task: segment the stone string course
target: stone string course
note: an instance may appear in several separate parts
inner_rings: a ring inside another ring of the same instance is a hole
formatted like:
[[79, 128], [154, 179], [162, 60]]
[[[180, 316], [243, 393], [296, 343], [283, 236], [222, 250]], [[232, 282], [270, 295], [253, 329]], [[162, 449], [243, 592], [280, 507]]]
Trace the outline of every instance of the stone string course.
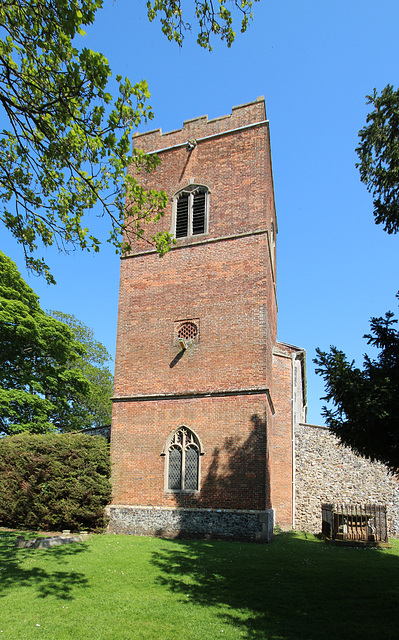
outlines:
[[110, 517], [109, 532], [119, 534], [148, 535], [167, 537], [205, 537], [266, 542], [271, 539], [273, 531], [273, 510], [267, 510], [262, 512], [256, 511], [197, 509], [170, 509], [155, 507], [112, 505], [108, 508]]
[[384, 465], [357, 455], [349, 448], [339, 444], [338, 439], [325, 427], [303, 424], [296, 426], [295, 443], [296, 483], [295, 499], [296, 503], [296, 512], [295, 529], [316, 533], [321, 532], [321, 506], [322, 502], [363, 504], [370, 503], [386, 504], [388, 520], [388, 536], [399, 536], [399, 481], [387, 469]]

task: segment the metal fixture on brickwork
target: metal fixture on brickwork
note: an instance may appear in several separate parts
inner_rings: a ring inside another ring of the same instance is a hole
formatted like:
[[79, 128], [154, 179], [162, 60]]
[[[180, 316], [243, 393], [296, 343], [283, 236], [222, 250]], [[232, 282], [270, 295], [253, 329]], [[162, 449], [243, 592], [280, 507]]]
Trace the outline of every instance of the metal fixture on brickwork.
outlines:
[[191, 151], [197, 146], [197, 141], [196, 139], [192, 139], [187, 141], [187, 148], [190, 152]]

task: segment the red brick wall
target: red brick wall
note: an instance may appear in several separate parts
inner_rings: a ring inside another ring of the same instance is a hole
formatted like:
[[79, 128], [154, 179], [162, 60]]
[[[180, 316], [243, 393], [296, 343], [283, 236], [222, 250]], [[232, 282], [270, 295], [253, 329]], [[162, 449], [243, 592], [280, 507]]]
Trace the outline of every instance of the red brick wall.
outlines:
[[[264, 509], [269, 507], [266, 449], [266, 400], [264, 396], [245, 396], [158, 400], [151, 401], [118, 403], [115, 408], [113, 423], [113, 467], [114, 503], [128, 505], [144, 505], [247, 509]], [[200, 492], [196, 494], [175, 493], [164, 491], [164, 476], [165, 458], [162, 454], [167, 440], [173, 431], [181, 425], [189, 427], [200, 437], [204, 453], [201, 457], [201, 479]]]
[[[264, 100], [237, 109], [238, 115], [229, 116], [208, 122], [205, 117], [190, 121], [178, 132], [161, 134], [157, 132], [144, 134], [134, 139], [134, 144], [147, 151], [154, 151], [177, 143], [185, 145], [160, 152], [161, 165], [152, 173], [140, 175], [140, 182], [150, 188], [163, 189], [168, 194], [169, 202], [163, 220], [148, 230], [145, 237], [149, 238], [154, 231], [171, 230], [173, 195], [191, 182], [207, 186], [210, 191], [210, 210], [208, 239], [266, 229], [270, 230], [272, 220], [276, 228], [268, 125], [265, 121]], [[133, 252], [148, 251], [149, 245], [144, 241], [136, 242], [132, 241]], [[200, 141], [191, 152], [186, 145], [187, 141], [194, 138]], [[244, 126], [253, 123], [253, 128], [228, 132], [235, 126]], [[192, 239], [178, 239], [179, 246], [192, 243]], [[206, 140], [200, 140], [214, 134], [217, 130], [225, 134]]]
[[[131, 256], [121, 260], [121, 271], [112, 435], [114, 503], [130, 505], [169, 505], [248, 509], [264, 509], [270, 506], [270, 494], [266, 436], [272, 420], [266, 389], [272, 389], [272, 351], [276, 338], [276, 299], [269, 244], [271, 222], [275, 220], [269, 139], [263, 99], [252, 104], [234, 109], [232, 115], [209, 122], [204, 117], [184, 124], [184, 129], [169, 134], [151, 133], [135, 138], [134, 143], [150, 152], [197, 138], [197, 146], [190, 152], [186, 146], [160, 152], [162, 165], [146, 179], [147, 187], [164, 188], [170, 197], [190, 182], [206, 185], [210, 189], [209, 234], [182, 239], [163, 259], [148, 250], [148, 244], [136, 243]], [[201, 491], [195, 496], [164, 492], [164, 458], [161, 454], [169, 434], [182, 425], [192, 428], [202, 441], [205, 453], [201, 458]], [[176, 338], [176, 322], [194, 318], [199, 325], [199, 336], [183, 354]], [[170, 203], [162, 224], [166, 230], [172, 227], [172, 207]], [[227, 130], [231, 132], [206, 141], [201, 139]], [[229, 130], [249, 124], [256, 125], [236, 132]], [[139, 396], [161, 396], [155, 400]]]
[[232, 108], [232, 113], [227, 115], [210, 120], [205, 116], [196, 117], [185, 121], [182, 129], [163, 133], [161, 129], [154, 130], [151, 132], [141, 134], [139, 133], [134, 135], [133, 142], [134, 146], [148, 152], [152, 152], [156, 150], [177, 145], [190, 139], [199, 139], [207, 136], [214, 135], [246, 126], [265, 121], [266, 115], [264, 98], [260, 97], [256, 101], [242, 105], [237, 106]]
[[[122, 396], [170, 393], [262, 387], [270, 383], [271, 350], [274, 333], [269, 324], [275, 317], [274, 294], [270, 281], [266, 235], [257, 235], [227, 241], [175, 250], [161, 258], [153, 254], [140, 256], [122, 261], [118, 326], [118, 343], [115, 374], [114, 396]], [[196, 319], [199, 327], [199, 337], [175, 365], [173, 361], [182, 349], [175, 337], [175, 323], [181, 319]]]
[[270, 452], [271, 483], [272, 489], [271, 494], [272, 504], [276, 511], [276, 523], [284, 529], [291, 529], [293, 524], [293, 474], [292, 425], [293, 415], [292, 394], [293, 390], [292, 367], [292, 356], [295, 350], [291, 349], [286, 345], [277, 343], [273, 358], [274, 362], [273, 369], [273, 399], [276, 410], [274, 417], [272, 430], [269, 435]]

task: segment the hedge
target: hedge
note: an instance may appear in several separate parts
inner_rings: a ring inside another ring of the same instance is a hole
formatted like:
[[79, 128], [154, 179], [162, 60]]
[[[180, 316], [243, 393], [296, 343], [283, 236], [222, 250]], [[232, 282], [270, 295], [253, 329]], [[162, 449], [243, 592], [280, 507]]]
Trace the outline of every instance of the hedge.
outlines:
[[91, 436], [83, 434], [70, 433], [41, 435], [22, 434], [3, 438], [0, 442], [0, 522], [2, 526], [27, 529], [58, 530], [69, 529], [73, 531], [86, 529], [97, 530], [104, 528], [107, 523], [104, 511], [105, 507], [111, 500], [110, 471], [110, 463], [108, 445], [105, 439], [99, 436]]

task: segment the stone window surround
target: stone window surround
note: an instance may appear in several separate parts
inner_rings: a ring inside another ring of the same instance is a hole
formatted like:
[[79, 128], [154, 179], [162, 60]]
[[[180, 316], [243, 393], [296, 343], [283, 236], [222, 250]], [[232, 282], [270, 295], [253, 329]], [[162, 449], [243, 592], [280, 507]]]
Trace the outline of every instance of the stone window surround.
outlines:
[[[179, 241], [179, 240], [201, 237], [209, 233], [209, 206], [210, 190], [208, 186], [200, 183], [191, 178], [188, 184], [174, 193], [172, 201], [172, 214], [171, 235]], [[177, 205], [178, 200], [180, 195], [185, 192], [194, 193], [197, 189], [205, 192], [205, 201], [204, 224], [204, 232], [200, 234], [192, 234], [192, 203], [190, 204], [188, 224], [188, 231], [187, 235], [176, 238]]]

